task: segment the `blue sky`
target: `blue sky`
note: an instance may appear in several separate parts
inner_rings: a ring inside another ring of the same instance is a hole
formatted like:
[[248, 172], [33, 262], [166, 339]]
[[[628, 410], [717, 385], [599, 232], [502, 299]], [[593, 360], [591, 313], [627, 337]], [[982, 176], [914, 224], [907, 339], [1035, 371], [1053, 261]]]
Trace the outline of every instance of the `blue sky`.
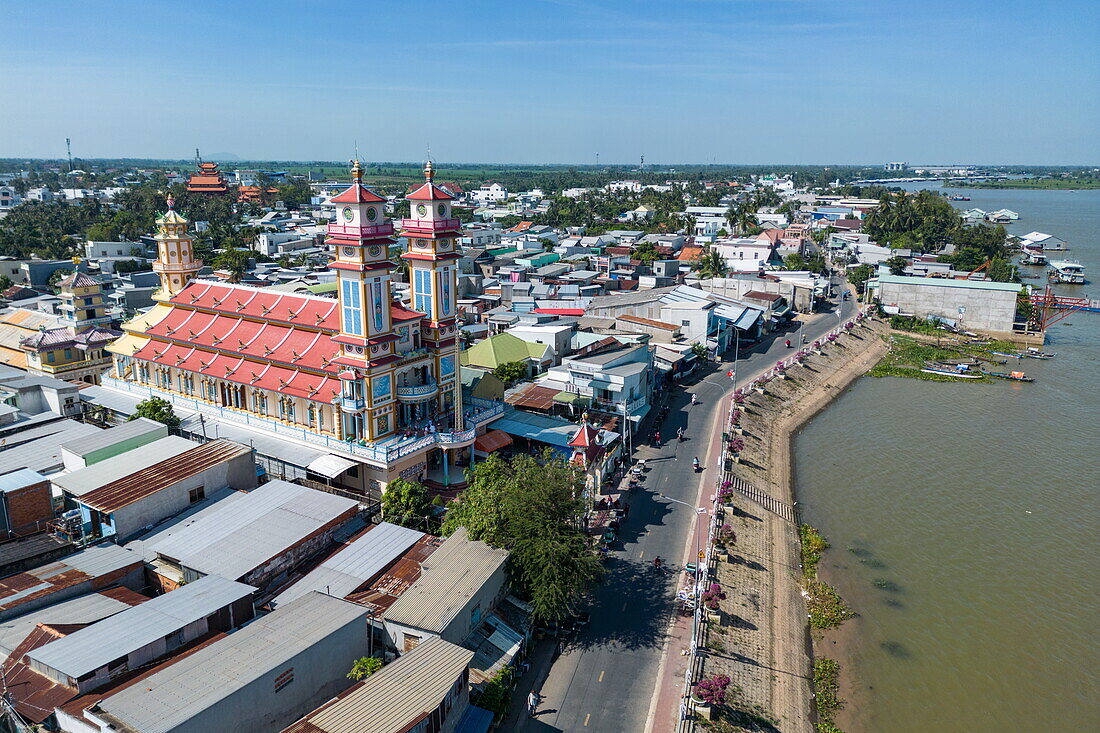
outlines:
[[257, 159], [349, 159], [356, 141], [367, 160], [421, 160], [427, 145], [441, 162], [595, 162], [634, 162], [644, 153], [647, 163], [877, 163], [882, 161], [1065, 164], [1100, 164], [1100, 2], [1089, 0], [1038, 1], [903, 0], [621, 0], [514, 0], [510, 2], [278, 2], [47, 1], [9, 4], [0, 18], [1, 157], [64, 155], [64, 137], [73, 138], [74, 154], [90, 157], [189, 157], [195, 149]]

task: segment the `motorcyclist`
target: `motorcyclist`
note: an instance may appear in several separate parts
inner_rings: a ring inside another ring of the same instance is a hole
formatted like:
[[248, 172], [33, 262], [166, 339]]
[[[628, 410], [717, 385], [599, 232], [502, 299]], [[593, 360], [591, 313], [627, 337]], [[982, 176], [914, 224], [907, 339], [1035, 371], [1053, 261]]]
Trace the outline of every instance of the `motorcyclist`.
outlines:
[[697, 471], [699, 470], [700, 464], [698, 457], [693, 458], [693, 468]]
[[682, 441], [684, 436], [684, 429], [685, 428], [681, 427], [677, 429], [677, 436], [678, 440]]
[[790, 339], [786, 339], [785, 342], [786, 349], [791, 347], [791, 343]]
[[663, 562], [662, 558], [660, 556], [656, 556], [653, 560], [653, 565], [655, 569], [660, 570], [662, 566]]
[[693, 405], [697, 404], [697, 398], [694, 392], [691, 396], [691, 404]]

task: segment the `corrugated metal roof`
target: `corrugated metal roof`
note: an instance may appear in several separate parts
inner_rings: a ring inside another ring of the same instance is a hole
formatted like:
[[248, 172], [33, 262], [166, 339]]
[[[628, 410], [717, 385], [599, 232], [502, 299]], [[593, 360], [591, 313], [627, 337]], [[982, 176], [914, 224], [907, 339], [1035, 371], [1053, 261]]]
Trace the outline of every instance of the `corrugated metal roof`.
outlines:
[[401, 595], [383, 616], [387, 620], [439, 634], [449, 625], [470, 599], [504, 563], [508, 556], [507, 550], [493, 548], [483, 542], [470, 540], [465, 528], [461, 528], [445, 541], [443, 545], [424, 561], [421, 577]]
[[437, 637], [432, 637], [361, 682], [337, 698], [327, 703], [285, 729], [282, 733], [304, 733], [308, 731], [328, 733], [399, 733], [438, 707], [468, 665], [474, 653]]
[[197, 444], [178, 436], [169, 436], [103, 461], [62, 476], [55, 477], [51, 480], [66, 493], [78, 498], [88, 493], [156, 464], [179, 455], [194, 448]]
[[1023, 286], [1018, 283], [1010, 283], [974, 280], [903, 276], [881, 275], [876, 279], [878, 283], [885, 284], [972, 289], [1009, 292], [1018, 293]]
[[355, 501], [276, 479], [230, 502], [220, 502], [201, 518], [151, 546], [146, 543], [146, 558], [150, 549], [204, 574], [216, 574], [232, 579], [238, 578], [284, 552], [323, 526], [359, 504]]
[[160, 433], [167, 436], [167, 428], [164, 424], [145, 418], [138, 418], [88, 436], [62, 444], [62, 448], [69, 452], [82, 457], [94, 452], [117, 444], [123, 441], [153, 433]]
[[283, 666], [290, 660], [349, 624], [360, 624], [365, 635], [368, 609], [316, 592], [312, 592], [250, 623], [240, 630], [145, 678], [141, 684], [126, 688], [102, 701], [98, 706], [131, 729], [145, 733], [165, 733], [185, 724], [194, 717], [260, 678]]
[[48, 475], [60, 470], [64, 466], [59, 449], [62, 444], [81, 437], [99, 433], [101, 429], [88, 424], [66, 419], [52, 422], [23, 430], [0, 440], [0, 475], [22, 468], [30, 468]]
[[138, 471], [86, 493], [78, 499], [81, 503], [109, 514], [130, 505], [214, 467], [243, 456], [251, 454], [251, 448], [226, 440], [215, 440], [202, 444], [192, 444], [190, 449], [166, 460], [158, 462]]
[[91, 548], [27, 572], [12, 575], [0, 580], [0, 612], [25, 603], [30, 598], [40, 598], [61, 590], [130, 566], [140, 566], [141, 560], [139, 555], [112, 544], [106, 544]]
[[0, 476], [0, 492], [6, 492], [21, 489], [47, 480], [43, 475], [29, 468], [23, 468]]
[[140, 605], [131, 608], [41, 647], [28, 654], [30, 658], [73, 678], [77, 678], [146, 646], [255, 592], [254, 587], [215, 576], [207, 576]]
[[45, 608], [38, 609], [0, 623], [0, 654], [9, 654], [30, 632], [38, 623], [51, 624], [85, 624], [95, 622], [130, 608], [130, 604], [100, 593], [92, 593], [59, 602]]
[[346, 597], [381, 572], [420, 539], [425, 533], [388, 523], [383, 523], [374, 527], [322, 563], [315, 569], [275, 598], [273, 602], [276, 607], [289, 602], [314, 589], [341, 598]]

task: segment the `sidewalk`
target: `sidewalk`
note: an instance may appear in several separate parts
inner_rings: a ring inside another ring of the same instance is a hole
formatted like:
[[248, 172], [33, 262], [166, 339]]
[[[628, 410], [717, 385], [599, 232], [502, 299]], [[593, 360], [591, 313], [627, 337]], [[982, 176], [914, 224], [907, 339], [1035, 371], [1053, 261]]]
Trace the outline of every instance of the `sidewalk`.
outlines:
[[528, 656], [525, 661], [530, 665], [526, 672], [517, 679], [515, 690], [512, 696], [507, 714], [496, 729], [502, 731], [544, 731], [546, 726], [537, 723], [537, 716], [534, 720], [528, 716], [526, 706], [528, 693], [533, 689], [544, 695], [538, 710], [545, 710], [553, 705], [548, 692], [543, 689], [551, 668], [557, 657], [558, 639], [554, 637], [547, 637], [534, 643]]

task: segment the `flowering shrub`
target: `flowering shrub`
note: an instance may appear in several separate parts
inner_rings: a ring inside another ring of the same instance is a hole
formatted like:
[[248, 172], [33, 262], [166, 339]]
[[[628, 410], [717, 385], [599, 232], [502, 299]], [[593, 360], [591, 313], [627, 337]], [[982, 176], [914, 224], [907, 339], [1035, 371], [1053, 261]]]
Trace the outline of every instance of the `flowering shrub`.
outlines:
[[827, 338], [828, 342], [833, 342], [837, 340], [838, 337], [837, 334], [829, 334]]
[[737, 404], [743, 404], [745, 401], [745, 396], [740, 388], [734, 392], [733, 400]]
[[727, 675], [716, 675], [713, 677], [704, 679], [695, 684], [695, 694], [696, 698], [708, 704], [717, 706], [725, 703], [726, 695], [726, 691], [730, 684], [731, 680]]
[[730, 482], [727, 481], [722, 484], [717, 493], [719, 501], [723, 503], [732, 498], [734, 494], [734, 490]]
[[785, 362], [781, 360], [781, 361], [777, 362], [775, 368], [778, 373], [783, 374], [787, 368]]
[[731, 440], [729, 446], [731, 451], [735, 453], [740, 453], [744, 449], [745, 445], [745, 441], [740, 437], [736, 437]]
[[735, 426], [740, 424], [741, 418], [741, 414], [740, 410], [735, 410], [731, 413], [730, 424]]
[[731, 525], [727, 524], [723, 524], [718, 530], [717, 535], [717, 540], [721, 545], [736, 543], [736, 535]]
[[821, 346], [820, 340], [815, 340], [813, 343], [813, 347], [818, 350]]

